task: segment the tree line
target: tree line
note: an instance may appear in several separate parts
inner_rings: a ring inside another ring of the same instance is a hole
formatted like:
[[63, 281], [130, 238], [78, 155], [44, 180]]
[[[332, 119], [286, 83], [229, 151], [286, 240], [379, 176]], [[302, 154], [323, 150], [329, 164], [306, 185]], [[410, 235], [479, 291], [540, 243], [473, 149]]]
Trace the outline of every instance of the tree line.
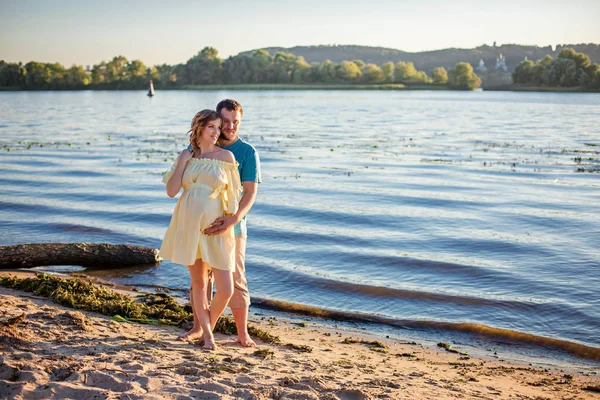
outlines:
[[513, 82], [516, 84], [539, 86], [560, 87], [579, 87], [583, 90], [600, 90], [600, 65], [591, 62], [590, 58], [585, 54], [576, 52], [573, 48], [564, 48], [559, 52], [558, 56], [555, 60], [549, 55], [535, 62], [528, 60], [522, 61], [516, 68], [512, 75]]
[[[263, 48], [273, 54], [281, 51], [292, 53], [298, 56], [303, 56], [308, 63], [316, 61], [321, 63], [327, 59], [339, 64], [343, 61], [359, 59], [367, 63], [374, 63], [379, 65], [392, 60], [395, 64], [399, 61], [412, 62], [419, 70], [430, 71], [434, 68], [440, 66], [450, 70], [459, 62], [468, 62], [475, 68], [482, 59], [487, 66], [494, 66], [498, 56], [502, 54], [505, 60], [508, 70], [512, 73], [517, 65], [527, 57], [532, 60], [541, 59], [548, 54], [555, 58], [563, 48], [572, 48], [576, 51], [586, 53], [594, 63], [600, 63], [600, 44], [579, 44], [548, 46], [534, 46], [513, 44], [489, 45], [485, 44], [471, 49], [459, 48], [451, 48], [419, 52], [407, 52], [397, 49], [380, 47], [353, 45], [329, 45], [282, 47], [267, 47]], [[250, 57], [254, 50], [250, 50], [239, 53]], [[486, 85], [484, 78], [482, 85]]]
[[308, 63], [302, 56], [281, 52], [272, 55], [266, 50], [256, 50], [250, 55], [236, 55], [223, 60], [218, 55], [218, 51], [212, 47], [206, 47], [184, 63], [171, 66], [166, 64], [149, 67], [139, 60], [128, 61], [124, 56], [118, 56], [107, 62], [103, 61], [87, 71], [81, 66], [64, 67], [58, 63], [29, 62], [25, 64], [0, 61], [0, 87], [30, 90], [125, 89], [145, 89], [151, 79], [157, 88], [178, 88], [194, 85], [244, 84], [390, 84], [447, 86], [453, 89], [472, 90], [480, 86], [481, 81], [469, 63], [458, 63], [448, 71], [442, 67], [433, 68], [429, 73], [417, 70], [412, 62], [388, 62], [378, 65], [357, 60], [334, 63], [330, 61]]

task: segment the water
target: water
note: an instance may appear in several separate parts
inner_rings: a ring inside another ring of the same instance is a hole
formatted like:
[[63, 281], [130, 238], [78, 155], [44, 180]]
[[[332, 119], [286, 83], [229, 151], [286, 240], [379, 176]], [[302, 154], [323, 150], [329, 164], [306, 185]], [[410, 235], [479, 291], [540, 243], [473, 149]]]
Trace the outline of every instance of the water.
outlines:
[[[430, 328], [470, 332], [489, 327], [493, 335], [564, 348], [582, 346], [573, 352], [600, 360], [600, 196], [600, 94], [471, 92], [271, 91], [160, 92], [153, 98], [134, 92], [0, 92], [0, 245], [40, 242], [110, 242], [159, 247], [176, 200], [167, 198], [160, 177], [185, 145], [191, 117], [200, 109], [213, 107], [221, 98], [234, 97], [245, 106], [240, 136], [256, 146], [261, 156], [263, 179], [256, 204], [250, 213], [247, 264], [250, 292], [257, 303], [286, 302], [360, 316], [409, 330]], [[160, 266], [88, 272], [119, 283], [167, 287], [181, 294], [189, 285], [187, 268], [164, 261]]]

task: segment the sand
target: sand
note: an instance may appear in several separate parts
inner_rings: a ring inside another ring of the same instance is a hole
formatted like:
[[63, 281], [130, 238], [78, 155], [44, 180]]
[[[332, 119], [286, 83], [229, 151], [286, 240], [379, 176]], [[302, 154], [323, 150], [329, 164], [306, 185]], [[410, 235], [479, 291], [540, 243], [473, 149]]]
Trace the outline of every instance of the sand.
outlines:
[[196, 344], [176, 341], [176, 336], [184, 332], [179, 328], [116, 322], [104, 315], [77, 311], [52, 303], [49, 299], [0, 287], [0, 398], [19, 399], [71, 398], [76, 399], [418, 399], [600, 399], [600, 378], [597, 374], [544, 369], [490, 357], [469, 357], [432, 346], [367, 336], [294, 319], [274, 318], [264, 311], [262, 316], [252, 315], [250, 323], [279, 337], [288, 346], [262, 343], [258, 339], [256, 348], [242, 348], [233, 336], [216, 334], [218, 349], [213, 352], [203, 350]]

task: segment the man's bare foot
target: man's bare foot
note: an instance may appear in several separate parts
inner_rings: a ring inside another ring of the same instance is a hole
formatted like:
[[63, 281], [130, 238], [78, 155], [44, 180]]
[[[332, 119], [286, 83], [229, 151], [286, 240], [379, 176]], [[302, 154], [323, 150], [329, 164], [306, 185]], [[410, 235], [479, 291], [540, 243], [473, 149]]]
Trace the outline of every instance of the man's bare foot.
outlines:
[[177, 340], [185, 342], [186, 341], [192, 341], [201, 338], [203, 332], [201, 328], [199, 329], [192, 328], [191, 330], [177, 337]]
[[201, 348], [204, 350], [215, 350], [217, 346], [216, 345], [214, 341], [214, 339], [204, 339], [199, 343]]
[[252, 347], [256, 346], [256, 344], [251, 338], [248, 333], [246, 333], [244, 334], [238, 335], [238, 340], [237, 340], [240, 345], [244, 347]]

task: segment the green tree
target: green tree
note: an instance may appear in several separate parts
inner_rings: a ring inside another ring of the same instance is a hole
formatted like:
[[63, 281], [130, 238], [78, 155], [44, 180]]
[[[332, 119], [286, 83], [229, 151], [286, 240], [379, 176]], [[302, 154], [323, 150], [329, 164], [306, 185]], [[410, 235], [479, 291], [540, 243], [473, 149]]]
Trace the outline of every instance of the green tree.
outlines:
[[514, 83], [521, 84], [532, 84], [534, 76], [534, 70], [535, 64], [530, 60], [524, 60], [517, 66], [512, 74], [512, 78]]
[[228, 58], [223, 64], [224, 82], [235, 84], [252, 83], [254, 75], [252, 58], [244, 55], [236, 55]]
[[297, 57], [291, 53], [281, 52], [277, 52], [273, 58], [270, 70], [270, 76], [269, 81], [275, 83], [288, 83], [292, 81], [292, 72], [297, 61]]
[[380, 83], [384, 82], [385, 78], [384, 71], [380, 67], [375, 64], [370, 63], [364, 66], [363, 73], [363, 81], [367, 83]]
[[128, 87], [133, 88], [145, 88], [148, 84], [149, 77], [147, 73], [148, 69], [142, 61], [138, 60], [131, 60], [125, 67], [125, 75], [124, 79], [126, 82]]
[[579, 74], [576, 62], [572, 59], [560, 57], [552, 63], [546, 71], [544, 79], [549, 85], [556, 86], [571, 87], [579, 85]]
[[394, 77], [396, 82], [401, 83], [408, 83], [412, 82], [417, 75], [417, 71], [412, 62], [403, 62], [401, 61], [396, 64], [395, 69], [395, 73]]
[[106, 65], [106, 69], [105, 82], [109, 83], [126, 79], [126, 67], [129, 61], [123, 56], [118, 56], [109, 61]]
[[325, 60], [321, 65], [320, 71], [321, 75], [321, 81], [327, 83], [331, 83], [335, 81], [336, 79], [336, 68], [335, 64], [331, 61], [329, 60]]
[[146, 67], [141, 60], [131, 60], [126, 66], [126, 76], [125, 74], [126, 79], [130, 79], [143, 78], [146, 73]]
[[70, 69], [67, 70], [66, 79], [66, 83], [69, 87], [78, 88], [76, 87], [86, 86], [91, 82], [90, 77], [86, 73], [82, 66], [72, 65]]
[[585, 54], [576, 52], [573, 48], [563, 48], [559, 53], [558, 58], [569, 59], [575, 62], [577, 68], [586, 69], [592, 64], [590, 58]]
[[20, 87], [25, 85], [25, 76], [26, 72], [21, 63], [7, 63], [2, 60], [0, 63], [0, 87]]
[[308, 80], [309, 82], [314, 83], [321, 82], [321, 64], [317, 62], [312, 62], [310, 66], [310, 70], [308, 76]]
[[344, 82], [349, 83], [356, 83], [360, 81], [362, 74], [361, 70], [359, 68], [356, 63], [347, 61], [342, 61], [337, 68], [336, 76]]
[[200, 52], [199, 55], [207, 59], [213, 60], [218, 58], [218, 50], [213, 47], [209, 46], [205, 46]]
[[600, 65], [596, 64], [591, 64], [586, 70], [586, 71], [581, 73], [580, 80], [580, 84], [583, 88], [590, 89], [600, 89], [600, 87], [594, 87], [595, 81], [596, 76], [600, 76]]
[[253, 61], [252, 65], [254, 77], [253, 81], [257, 83], [267, 83], [269, 78], [269, 69], [271, 65], [273, 60], [270, 54], [267, 50], [261, 49], [263, 50], [257, 50], [253, 52], [252, 57]]
[[552, 56], [548, 55], [547, 55], [542, 59], [538, 60], [535, 64], [545, 68], [550, 66], [553, 61], [553, 60]]
[[298, 84], [307, 82], [309, 80], [310, 68], [310, 64], [308, 64], [302, 56], [299, 56], [293, 64], [291, 74], [292, 82]]
[[65, 86], [67, 79], [67, 72], [63, 66], [59, 63], [46, 63], [46, 69], [50, 71], [50, 87], [54, 89], [59, 89]]
[[218, 53], [216, 49], [212, 47], [205, 47], [193, 57], [186, 62], [184, 71], [185, 79], [185, 83], [192, 84], [211, 84], [220, 83], [222, 80], [222, 67], [223, 61], [218, 57]]
[[[596, 64], [592, 63], [590, 59], [586, 54], [577, 52], [569, 47], [561, 50], [556, 61], [548, 68], [547, 75], [552, 80], [562, 86], [574, 86], [578, 84], [583, 88], [594, 89], [598, 70], [600, 67]], [[573, 71], [573, 65], [566, 62], [566, 60], [572, 61], [576, 67]]]
[[417, 71], [417, 73], [415, 77], [413, 78], [412, 82], [416, 83], [420, 83], [427, 84], [431, 83], [431, 79], [428, 76], [426, 72], [422, 71]]
[[152, 66], [152, 67], [147, 68], [145, 72], [145, 79], [148, 80], [152, 80], [155, 87], [157, 83], [161, 83], [161, 75], [157, 67], [156, 66]]
[[[167, 64], [161, 64], [163, 65], [158, 65], [152, 68], [157, 70], [158, 76], [158, 81], [164, 84], [171, 82], [174, 74], [173, 67]], [[151, 79], [155, 79], [157, 78], [153, 78]]]
[[361, 72], [364, 68], [366, 64], [361, 60], [357, 59], [352, 61], [355, 65], [356, 64], [360, 71], [361, 69]]
[[514, 83], [570, 87], [580, 86], [583, 88], [590, 88], [594, 81], [596, 70], [600, 67], [592, 63], [587, 55], [577, 52], [570, 48], [566, 48], [561, 50], [556, 61], [549, 54], [534, 64], [532, 61], [526, 60], [520, 63], [512, 74]]
[[381, 68], [384, 74], [384, 81], [388, 83], [392, 83], [394, 80], [394, 71], [395, 67], [393, 62], [387, 62], [383, 64], [382, 63]]
[[543, 59], [538, 60], [533, 68], [532, 75], [532, 83], [536, 85], [542, 85], [546, 83], [544, 80], [546, 70], [552, 65], [553, 59], [550, 55], [546, 55]]
[[431, 75], [431, 79], [433, 84], [442, 85], [442, 84], [446, 84], [448, 81], [448, 74], [444, 67], [437, 67], [432, 70]]
[[92, 84], [97, 85], [106, 82], [108, 82], [107, 65], [103, 60], [101, 63], [93, 66], [92, 68], [91, 81]]
[[600, 68], [593, 72], [591, 78], [590, 76], [590, 81], [588, 85], [588, 88], [596, 90], [600, 90]]
[[36, 62], [30, 62], [24, 65], [25, 73], [25, 83], [28, 88], [35, 89], [43, 89], [48, 87], [50, 82], [51, 76], [51, 72], [44, 63]]
[[481, 86], [481, 79], [474, 73], [473, 68], [469, 63], [464, 62], [460, 62], [455, 65], [455, 67], [449, 71], [448, 76], [448, 86], [454, 89], [465, 90], [473, 90]]

